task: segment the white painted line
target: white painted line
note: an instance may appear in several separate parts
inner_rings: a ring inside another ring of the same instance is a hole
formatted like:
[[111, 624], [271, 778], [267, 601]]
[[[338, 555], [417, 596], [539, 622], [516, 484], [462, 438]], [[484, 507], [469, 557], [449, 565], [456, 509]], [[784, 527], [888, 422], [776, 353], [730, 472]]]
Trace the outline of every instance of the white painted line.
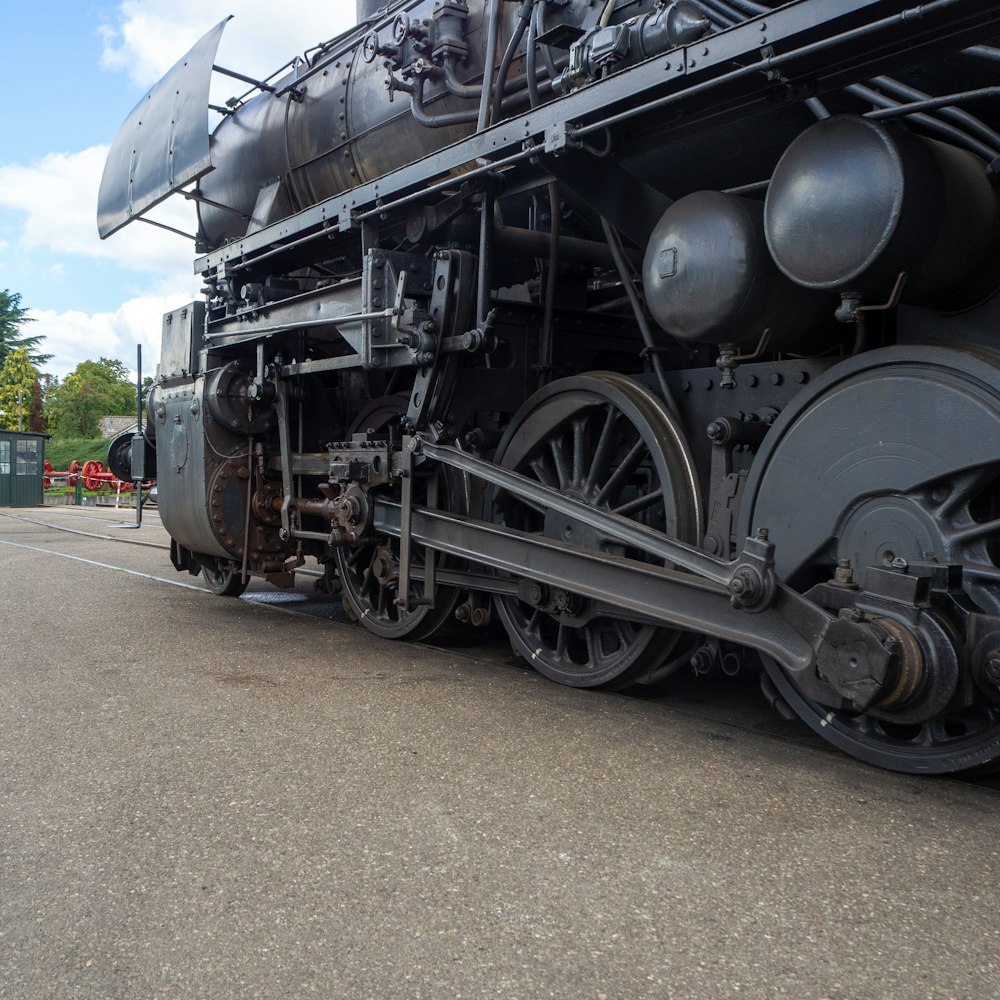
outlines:
[[[84, 531], [43, 521], [20, 515], [12, 514], [5, 512], [0, 512], [0, 516], [8, 517], [23, 522], [51, 528], [58, 531], [94, 538], [159, 549], [169, 551], [169, 545], [148, 541], [141, 539], [124, 538]], [[98, 519], [89, 519], [93, 521]]]
[[45, 549], [40, 547], [32, 546], [0, 539], [0, 544], [8, 546], [58, 557], [154, 581], [173, 586], [196, 591], [203, 593], [209, 593], [205, 588], [176, 580], [161, 578], [153, 575], [76, 556]]

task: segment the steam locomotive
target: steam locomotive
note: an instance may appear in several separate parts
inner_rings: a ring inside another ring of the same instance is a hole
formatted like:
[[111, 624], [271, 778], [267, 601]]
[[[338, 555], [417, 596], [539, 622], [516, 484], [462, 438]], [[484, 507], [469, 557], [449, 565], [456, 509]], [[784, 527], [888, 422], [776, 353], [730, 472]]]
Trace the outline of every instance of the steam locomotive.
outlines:
[[[175, 568], [202, 575], [216, 594], [238, 595], [253, 575], [285, 587], [310, 558], [355, 617], [377, 636], [425, 640], [454, 619], [476, 628], [498, 617], [515, 651], [551, 680], [580, 687], [653, 686], [677, 671], [758, 670], [766, 697], [845, 751], [878, 766], [914, 773], [973, 772], [1000, 766], [1000, 254], [997, 178], [1000, 166], [1000, 4], [981, 0], [791, 0], [358, 0], [358, 24], [259, 81], [214, 63], [225, 21], [210, 31], [133, 110], [110, 150], [97, 206], [102, 238], [149, 215], [172, 194], [197, 203], [196, 261], [205, 296], [164, 317], [161, 358], [142, 435], [112, 451], [118, 476], [155, 475]], [[234, 77], [239, 97], [210, 106], [212, 73]]]

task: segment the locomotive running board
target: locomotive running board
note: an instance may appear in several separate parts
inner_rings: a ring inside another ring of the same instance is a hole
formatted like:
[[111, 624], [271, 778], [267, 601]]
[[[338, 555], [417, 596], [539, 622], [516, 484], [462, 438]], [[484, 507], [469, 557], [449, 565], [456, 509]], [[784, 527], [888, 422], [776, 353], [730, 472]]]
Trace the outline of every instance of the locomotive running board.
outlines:
[[[298, 252], [310, 240], [327, 241], [338, 229], [348, 231], [399, 206], [454, 184], [453, 171], [462, 170], [464, 180], [543, 156], [562, 154], [576, 127], [581, 138], [624, 119], [676, 107], [688, 125], [719, 120], [717, 105], [708, 113], [692, 106], [707, 93], [725, 89], [731, 102], [728, 114], [746, 116], [748, 106], [761, 108], [788, 91], [822, 94], [871, 77], [870, 51], [883, 51], [894, 61], [926, 59], [945, 45], [955, 49], [994, 37], [998, 5], [966, 0], [939, 0], [907, 8], [904, 0], [805, 0], [789, 3], [720, 32], [707, 46], [703, 41], [653, 58], [476, 133], [421, 159], [357, 186], [195, 259], [195, 274], [218, 269], [239, 271], [282, 252]], [[829, 18], [832, 7], [845, 27], [826, 39], [815, 40], [815, 26]], [[956, 28], [946, 34], [940, 28], [943, 11], [956, 9]], [[867, 16], [872, 19], [858, 26], [851, 21]], [[344, 57], [342, 52], [333, 52], [330, 61]]]
[[[800, 688], [812, 698], [835, 707], [844, 699], [863, 709], [876, 700], [890, 671], [892, 653], [866, 625], [834, 616], [776, 579], [773, 570], [773, 545], [764, 537], [748, 539], [741, 556], [729, 564], [626, 518], [596, 510], [585, 503], [451, 447], [409, 437], [404, 450], [453, 467], [531, 503], [540, 504], [592, 526], [606, 536], [643, 551], [680, 569], [639, 561], [451, 513], [375, 499], [372, 511], [375, 532], [401, 538], [404, 553], [414, 544], [444, 554], [478, 563], [492, 571], [521, 577], [618, 608], [647, 620], [743, 644], [771, 657], [795, 675]], [[401, 580], [409, 576], [409, 567], [401, 567]]]

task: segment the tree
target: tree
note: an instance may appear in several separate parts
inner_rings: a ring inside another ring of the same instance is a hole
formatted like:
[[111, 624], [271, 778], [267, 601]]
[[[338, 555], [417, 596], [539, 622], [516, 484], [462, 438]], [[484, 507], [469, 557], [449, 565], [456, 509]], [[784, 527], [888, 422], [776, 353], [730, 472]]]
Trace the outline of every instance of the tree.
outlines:
[[27, 350], [22, 347], [16, 347], [8, 352], [0, 370], [0, 410], [3, 414], [0, 418], [0, 427], [9, 430], [28, 429], [34, 388], [38, 380], [38, 371], [31, 362]]
[[84, 361], [53, 390], [49, 414], [58, 436], [91, 438], [98, 437], [98, 423], [101, 417], [112, 415], [129, 415], [135, 413], [135, 391], [123, 362], [116, 359], [102, 358], [98, 361]]
[[45, 433], [47, 429], [47, 419], [45, 415], [43, 392], [40, 380], [36, 379], [32, 387], [31, 403], [29, 409], [29, 421], [28, 430], [34, 433]]
[[39, 367], [51, 360], [54, 355], [38, 353], [37, 348], [44, 338], [40, 335], [30, 336], [21, 336], [21, 325], [34, 321], [27, 315], [28, 309], [21, 306], [21, 295], [6, 289], [0, 292], [0, 366], [2, 366], [11, 350], [20, 347], [25, 349], [32, 364]]

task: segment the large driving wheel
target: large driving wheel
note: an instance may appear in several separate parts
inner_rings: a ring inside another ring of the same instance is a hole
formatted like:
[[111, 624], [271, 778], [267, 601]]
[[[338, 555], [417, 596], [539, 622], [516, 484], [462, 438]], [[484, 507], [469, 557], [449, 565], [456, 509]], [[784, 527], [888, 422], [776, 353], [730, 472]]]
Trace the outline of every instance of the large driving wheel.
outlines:
[[[385, 639], [426, 640], [452, 618], [460, 595], [455, 588], [437, 586], [434, 591], [432, 604], [428, 603], [423, 582], [415, 578], [410, 581], [408, 607], [404, 608], [399, 602], [399, 539], [383, 536], [365, 538], [358, 546], [337, 548], [334, 554], [335, 566], [341, 583], [345, 607], [371, 632]], [[438, 505], [441, 509], [463, 512], [468, 508], [456, 477], [438, 469], [418, 472], [413, 483], [415, 504], [423, 504], [427, 501], [431, 475], [435, 477]], [[392, 395], [375, 400], [357, 416], [354, 429], [378, 433], [398, 424], [408, 404], [408, 396]], [[418, 572], [423, 562], [423, 551], [415, 545], [412, 562]]]
[[[617, 513], [695, 545], [702, 534], [699, 493], [693, 463], [681, 428], [659, 398], [636, 381], [614, 373], [595, 373], [554, 381], [528, 399], [512, 421], [498, 449], [497, 463], [601, 510]], [[506, 596], [497, 600], [498, 612], [515, 650], [546, 677], [576, 688], [623, 684], [661, 664], [677, 642], [677, 631], [630, 621], [573, 593], [571, 579], [564, 589], [528, 587], [523, 594], [531, 601]], [[617, 556], [646, 557], [572, 519], [498, 491], [490, 501], [495, 522]]]
[[[1000, 755], [1000, 649], [993, 649], [988, 618], [986, 646], [964, 648], [969, 614], [1000, 615], [1000, 354], [983, 350], [963, 351], [931, 347], [887, 348], [838, 364], [781, 415], [758, 455], [747, 484], [740, 526], [743, 537], [764, 526], [775, 543], [776, 569], [782, 578], [802, 592], [834, 578], [837, 566], [850, 569], [853, 584], [865, 598], [867, 577], [889, 569], [906, 574], [912, 564], [962, 566], [961, 587], [951, 607], [934, 618], [941, 643], [953, 652], [939, 663], [928, 663], [920, 694], [897, 706], [860, 712], [814, 703], [776, 663], [766, 659], [765, 667], [787, 704], [823, 737], [852, 755], [879, 766], [912, 773], [943, 773], [997, 766]], [[896, 619], [905, 625], [905, 610]]]

